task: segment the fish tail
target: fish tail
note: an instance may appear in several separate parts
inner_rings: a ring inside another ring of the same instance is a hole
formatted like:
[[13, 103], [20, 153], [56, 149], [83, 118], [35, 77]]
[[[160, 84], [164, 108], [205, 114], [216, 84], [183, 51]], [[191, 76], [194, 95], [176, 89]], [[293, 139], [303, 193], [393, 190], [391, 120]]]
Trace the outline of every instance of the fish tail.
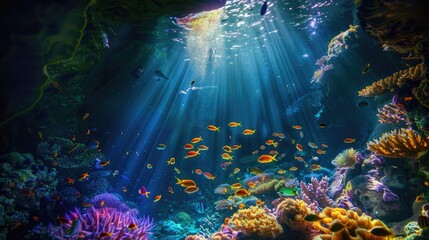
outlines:
[[177, 182], [176, 184], [181, 184], [182, 181], [177, 177], [176, 176]]
[[277, 154], [277, 152], [273, 157], [273, 161], [278, 161], [276, 158]]
[[150, 192], [146, 192], [145, 194], [148, 199], [149, 197]]

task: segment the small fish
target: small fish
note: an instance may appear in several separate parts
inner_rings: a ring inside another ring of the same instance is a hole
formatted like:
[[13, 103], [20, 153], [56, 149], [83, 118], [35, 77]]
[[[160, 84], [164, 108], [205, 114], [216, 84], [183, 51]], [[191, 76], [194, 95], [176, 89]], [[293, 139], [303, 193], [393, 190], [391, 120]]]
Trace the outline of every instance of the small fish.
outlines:
[[278, 144], [278, 142], [274, 142], [276, 141], [269, 139], [271, 140], [268, 140], [264, 143], [267, 145], [271, 145], [276, 148], [277, 148]]
[[102, 167], [104, 167], [110, 164], [110, 161], [101, 161], [98, 165]]
[[263, 173], [264, 172], [260, 169], [255, 167], [249, 167], [248, 169], [247, 167], [247, 172], [248, 172], [254, 175], [259, 175]]
[[149, 193], [143, 185], [138, 191], [138, 193], [141, 195], [145, 195], [148, 199], [149, 197], [150, 191]]
[[239, 209], [243, 209], [245, 206], [245, 204], [244, 203], [240, 203], [238, 207]]
[[190, 151], [186, 154], [185, 158], [191, 158], [196, 156], [200, 154], [199, 151], [201, 150], [193, 151], [192, 150]]
[[194, 138], [191, 140], [191, 144], [192, 142], [194, 144], [199, 142], [203, 140], [201, 136]]
[[73, 179], [69, 178], [65, 178], [65, 181], [70, 184], [74, 184], [75, 183]]
[[234, 157], [228, 154], [229, 153], [224, 153], [221, 155], [222, 159], [227, 160], [232, 160], [233, 158]]
[[279, 154], [278, 153], [278, 151], [272, 150], [268, 153], [271, 155]]
[[230, 146], [226, 145], [221, 148], [226, 152], [231, 153], [232, 152], [232, 148]]
[[285, 134], [281, 133], [280, 132], [278, 136], [280, 139], [284, 139], [285, 138]]
[[91, 205], [91, 204], [87, 202], [83, 202], [80, 204], [84, 207], [90, 207]]
[[307, 214], [309, 215], [305, 216], [304, 220], [308, 222], [314, 222], [322, 220], [322, 218], [315, 214]]
[[369, 105], [369, 103], [365, 101], [361, 101], [359, 102], [355, 105], [359, 108], [364, 107]]
[[251, 188], [257, 187], [255, 186], [257, 185], [253, 182], [248, 182], [248, 186]]
[[318, 164], [312, 164], [310, 167], [310, 168], [312, 171], [316, 171], [321, 169], [321, 166]]
[[77, 143], [73, 145], [67, 152], [69, 154], [70, 154], [76, 150], [78, 148], [79, 144]]
[[195, 82], [193, 79], [190, 84], [192, 86]]
[[296, 143], [296, 149], [299, 151], [303, 151], [303, 146], [302, 145], [298, 143], [297, 145]]
[[91, 114], [87, 112], [83, 114], [82, 119], [82, 120], [86, 120], [90, 115]]
[[263, 206], [264, 204], [264, 202], [262, 200], [258, 199], [257, 198], [256, 205], [259, 206]]
[[262, 6], [260, 11], [260, 15], [262, 16], [266, 14], [265, 13], [267, 12], [268, 5], [268, 1], [265, 1]]
[[308, 142], [308, 146], [309, 146], [314, 149], [318, 149], [318, 147], [315, 143], [311, 142]]
[[169, 165], [171, 165], [175, 164], [175, 158], [173, 157], [171, 157], [170, 160], [167, 161], [168, 166]]
[[180, 174], [180, 170], [179, 169], [175, 167], [174, 169], [177, 174]]
[[386, 237], [392, 235], [393, 235], [393, 233], [387, 229], [383, 227], [379, 226], [375, 226], [377, 227], [373, 227], [370, 231], [371, 234], [379, 237]]
[[261, 145], [260, 148], [262, 150], [266, 149], [265, 148], [265, 145]]
[[199, 175], [203, 174], [203, 171], [201, 169], [197, 169], [196, 168], [195, 173]]
[[304, 134], [301, 130], [300, 133], [299, 133], [301, 138], [305, 137], [304, 136]]
[[320, 150], [320, 149], [315, 152], [318, 154], [326, 154], [326, 151], [322, 150]]
[[99, 204], [100, 204], [100, 207], [103, 207], [105, 203], [104, 200], [101, 200]]
[[228, 123], [228, 126], [231, 127], [236, 127], [241, 126], [241, 123], [239, 122], [232, 122]]
[[190, 186], [188, 187], [187, 187], [184, 191], [189, 194], [191, 194], [196, 192], [200, 189], [198, 187], [194, 186]]
[[147, 166], [148, 169], [152, 169], [153, 168], [152, 164], [148, 163]]
[[43, 140], [43, 133], [41, 131], [38, 131], [37, 135], [38, 133], [38, 138], [41, 140]]
[[155, 196], [155, 197], [153, 202], [157, 202], [161, 199], [162, 195], [159, 195]]
[[236, 173], [240, 172], [240, 168], [234, 168], [233, 170], [233, 174], [238, 174]]
[[56, 194], [51, 197], [53, 199], [51, 200], [57, 201], [61, 200], [61, 197], [58, 195]]
[[99, 234], [99, 238], [106, 238], [111, 236], [111, 233], [109, 232], [104, 232]]
[[415, 202], [418, 203], [423, 201], [424, 197], [424, 193], [423, 193], [419, 195], [415, 198]]
[[78, 179], [80, 181], [82, 181], [89, 177], [89, 173], [84, 173], [80, 175]]
[[286, 173], [286, 170], [282, 169], [278, 169], [277, 172], [278, 174], [282, 174]]
[[37, 222], [41, 219], [37, 216], [35, 215], [32, 217], [33, 221]]
[[127, 189], [124, 185], [122, 188], [122, 192], [125, 192], [123, 193], [127, 192]]
[[342, 141], [345, 143], [352, 143], [356, 142], [356, 138], [346, 138]]
[[216, 178], [209, 172], [204, 172], [203, 174], [205, 178], [210, 179], [208, 180], [213, 180]]
[[326, 144], [322, 144], [320, 145], [324, 148], [328, 148], [328, 145]]
[[220, 127], [217, 127], [213, 125], [209, 125], [207, 128], [208, 130], [213, 131], [220, 131]]
[[156, 148], [159, 150], [163, 150], [167, 147], [166, 146], [165, 144], [158, 144], [158, 146]]
[[189, 179], [184, 179], [182, 180], [176, 177], [177, 182], [175, 183], [181, 185], [183, 187], [197, 186], [196, 185], [196, 184], [193, 180]]
[[298, 125], [294, 125], [291, 127], [297, 130], [301, 130], [302, 128], [302, 126]]
[[299, 161], [303, 162], [305, 160], [303, 158], [299, 156], [295, 156], [294, 158]]
[[232, 151], [233, 150], [237, 150], [240, 149], [242, 145], [235, 145], [231, 146]]
[[245, 135], [253, 135], [256, 131], [256, 129], [252, 130], [250, 129], [246, 129], [244, 130], [243, 130], [242, 134]]
[[236, 190], [234, 194], [237, 196], [241, 197], [248, 196], [250, 195], [250, 191], [249, 193], [246, 189], [242, 188], [239, 188], [241, 189]]
[[252, 152], [252, 155], [255, 155], [259, 153], [259, 152], [260, 151], [256, 150]]
[[299, 193], [297, 188], [286, 187], [282, 187], [279, 191], [278, 194], [283, 197], [292, 197], [298, 195]]
[[191, 150], [195, 147], [191, 144], [188, 143], [186, 144], [182, 147], [186, 150]]
[[71, 222], [65, 217], [61, 217], [59, 216], [55, 219], [61, 224], [68, 224]]
[[231, 185], [231, 188], [236, 189], [243, 187], [242, 186], [242, 184], [240, 183], [235, 183]]
[[258, 158], [258, 162], [261, 163], [269, 163], [273, 161], [277, 161], [278, 160], [276, 158], [277, 154], [273, 156], [269, 155], [262, 155]]
[[362, 73], [362, 74], [366, 74], [370, 69], [371, 65], [369, 63], [363, 68]]
[[198, 147], [198, 151], [199, 150], [205, 151], [209, 149], [209, 147], [205, 145], [199, 145]]
[[327, 128], [327, 124], [322, 123], [318, 125], [320, 126], [319, 127], [322, 129]]
[[137, 229], [138, 227], [139, 226], [135, 223], [130, 223], [132, 224], [129, 224], [127, 228], [128, 228], [128, 230], [132, 231]]
[[344, 229], [344, 225], [342, 224], [340, 220], [336, 219], [336, 221], [335, 219], [329, 227], [329, 229], [330, 231], [336, 233], [334, 232], [338, 232]]
[[174, 194], [174, 192], [173, 188], [169, 186], [168, 189], [169, 193]]

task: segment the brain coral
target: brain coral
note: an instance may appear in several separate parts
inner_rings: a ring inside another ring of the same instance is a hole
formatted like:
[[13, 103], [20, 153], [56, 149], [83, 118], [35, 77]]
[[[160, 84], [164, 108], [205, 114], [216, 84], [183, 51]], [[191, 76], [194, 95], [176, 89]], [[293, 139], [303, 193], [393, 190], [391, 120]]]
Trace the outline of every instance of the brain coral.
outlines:
[[270, 238], [274, 238], [283, 232], [282, 227], [277, 222], [275, 218], [267, 214], [264, 209], [256, 206], [251, 206], [250, 208], [238, 210], [230, 219], [228, 223], [235, 231], [239, 231], [243, 233], [247, 236], [263, 237]]

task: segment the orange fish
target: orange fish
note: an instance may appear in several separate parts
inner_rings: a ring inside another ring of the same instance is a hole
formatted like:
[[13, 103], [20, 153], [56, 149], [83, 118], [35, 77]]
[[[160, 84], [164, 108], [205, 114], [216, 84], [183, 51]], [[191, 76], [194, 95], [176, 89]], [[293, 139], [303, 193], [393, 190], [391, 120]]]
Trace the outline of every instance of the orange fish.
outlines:
[[248, 182], [248, 184], [247, 185], [251, 188], [253, 188], [257, 185], [253, 182]]
[[321, 166], [317, 164], [312, 164], [310, 167], [311, 170], [314, 171], [320, 170]]
[[187, 187], [184, 191], [189, 194], [191, 194], [196, 192], [200, 189], [198, 187], [194, 186], [190, 186], [188, 187]]
[[175, 158], [173, 157], [171, 157], [170, 160], [167, 161], [168, 166], [169, 165], [171, 165], [175, 164]]
[[234, 194], [237, 196], [241, 197], [248, 196], [250, 195], [250, 191], [249, 193], [246, 189], [242, 188], [239, 188], [241, 189], [236, 190]]
[[74, 180], [70, 178], [66, 178], [65, 181], [70, 184], [74, 184]]
[[328, 148], [328, 145], [326, 144], [322, 144], [320, 145], [324, 148]]
[[220, 131], [220, 127], [217, 127], [213, 125], [209, 125], [207, 128], [208, 130], [213, 131]]
[[413, 97], [404, 97], [404, 101], [410, 101], [414, 99]]
[[240, 172], [240, 168], [234, 168], [233, 173], [234, 174], [238, 174], [236, 173]]
[[242, 186], [242, 184], [240, 183], [235, 183], [231, 185], [231, 188], [235, 188], [233, 189], [237, 188], [241, 188]]
[[230, 146], [226, 145], [225, 146], [224, 145], [222, 149], [226, 152], [231, 153], [232, 152], [232, 148]]
[[199, 175], [203, 174], [203, 171], [201, 169], [197, 169], [196, 168], [195, 173]]
[[240, 203], [238, 207], [239, 209], [243, 209], [245, 206], [245, 204], [244, 203]]
[[346, 138], [342, 141], [344, 141], [344, 143], [352, 143], [356, 142], [356, 138]]
[[303, 146], [302, 145], [298, 143], [297, 145], [296, 143], [296, 149], [300, 151], [303, 151]]
[[132, 231], [137, 229], [138, 227], [139, 226], [135, 223], [130, 223], [132, 224], [129, 224], [127, 228], [128, 228], [128, 230]]
[[127, 190], [125, 186], [123, 186], [122, 189], [123, 192], [127, 192]]
[[240, 149], [242, 145], [235, 145], [231, 146], [232, 151], [233, 150], [237, 150]]
[[422, 202], [424, 198], [424, 194], [420, 194], [422, 195], [418, 195], [415, 200], [416, 203]]
[[153, 202], [158, 202], [161, 198], [162, 196], [161, 195], [157, 195], [157, 197], [156, 195]]
[[214, 180], [216, 178], [209, 172], [205, 172], [203, 173], [204, 177], [205, 177], [210, 180]]
[[199, 151], [201, 150], [194, 151], [193, 150], [189, 151], [186, 155], [185, 158], [191, 158], [196, 156], [200, 154]]
[[102, 167], [104, 167], [110, 164], [110, 161], [101, 161], [98, 165]]
[[189, 143], [186, 144], [182, 147], [186, 150], [191, 150], [195, 147], [191, 144]]
[[111, 236], [111, 233], [109, 232], [104, 232], [99, 234], [99, 238], [106, 238]]
[[192, 142], [194, 144], [199, 142], [203, 140], [201, 136], [194, 138], [191, 140], [191, 144]]
[[84, 113], [82, 117], [82, 121], [83, 120], [87, 119], [90, 115], [90, 113], [86, 112], [88, 113]]
[[80, 175], [78, 179], [79, 181], [83, 181], [85, 179], [89, 177], [89, 173], [84, 173]]
[[173, 188], [169, 186], [168, 189], [169, 193], [174, 194], [174, 192]]
[[228, 126], [231, 127], [236, 127], [241, 126], [241, 123], [235, 122], [232, 122], [228, 123]]
[[262, 155], [258, 158], [258, 162], [261, 163], [269, 163], [273, 161], [277, 161], [278, 160], [276, 158], [277, 154], [273, 156], [269, 155]]
[[286, 171], [283, 169], [278, 169], [277, 172], [279, 174], [284, 174]]
[[298, 168], [294, 166], [289, 168], [290, 171], [294, 171], [298, 170]]
[[208, 150], [210, 148], [208, 146], [204, 145], [200, 145], [199, 147], [198, 145], [198, 149], [204, 151]]
[[81, 203], [83, 207], [90, 207], [91, 205], [91, 204], [87, 202], [83, 202]]
[[256, 129], [252, 130], [250, 129], [246, 129], [244, 130], [243, 130], [242, 134], [245, 135], [253, 135], [256, 131]]
[[57, 201], [61, 200], [60, 196], [56, 194], [52, 196], [52, 199], [56, 201]]
[[103, 207], [105, 203], [104, 200], [101, 200], [100, 202], [100, 206]]
[[262, 200], [258, 199], [257, 198], [256, 204], [257, 206], [261, 206], [265, 204], [264, 203]]
[[61, 217], [59, 216], [55, 219], [61, 224], [66, 224], [70, 223], [68, 219], [65, 217]]
[[302, 128], [302, 126], [298, 125], [294, 125], [291, 127], [297, 130], [301, 130]]
[[283, 158], [287, 155], [284, 153], [282, 153], [280, 157], [281, 158]]
[[271, 139], [269, 140], [268, 140], [264, 143], [267, 145], [271, 145], [276, 148], [278, 144], [278, 143]]
[[429, 181], [424, 181], [424, 186], [429, 187]]
[[143, 185], [138, 191], [139, 194], [141, 195], [145, 195], [147, 199], [148, 198], [149, 198], [150, 191], [149, 193]]
[[302, 162], [303, 161], [305, 160], [303, 158], [299, 156], [295, 156], [295, 159]]
[[196, 185], [196, 183], [192, 180], [188, 179], [182, 180], [176, 177], [177, 181], [176, 185], [177, 184], [178, 184], [182, 186], [183, 187], [197, 186]]
[[233, 158], [234, 157], [228, 154], [229, 153], [224, 153], [220, 156], [225, 160], [232, 160]]
[[326, 151], [322, 150], [320, 150], [320, 149], [315, 152], [318, 154], [326, 154]]

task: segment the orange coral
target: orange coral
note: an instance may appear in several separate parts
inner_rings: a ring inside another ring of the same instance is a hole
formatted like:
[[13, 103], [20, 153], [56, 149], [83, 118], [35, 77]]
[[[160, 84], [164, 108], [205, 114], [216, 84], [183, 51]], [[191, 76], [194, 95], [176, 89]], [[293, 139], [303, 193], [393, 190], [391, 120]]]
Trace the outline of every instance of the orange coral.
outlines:
[[[321, 220], [313, 223], [313, 227], [318, 230], [324, 233], [317, 236], [313, 239], [321, 239], [344, 240], [348, 239], [353, 240], [361, 239], [364, 240], [388, 240], [387, 235], [386, 237], [382, 237], [371, 234], [371, 230], [375, 228], [381, 228], [387, 231], [389, 231], [386, 225], [381, 221], [376, 219], [371, 221], [371, 217], [365, 215], [359, 216], [359, 214], [352, 210], [346, 210], [342, 208], [334, 208], [326, 207], [319, 215]], [[334, 224], [341, 225], [343, 228], [338, 231], [332, 232], [330, 229]]]
[[419, 64], [406, 70], [401, 70], [397, 72], [390, 76], [380, 80], [366, 87], [358, 92], [359, 96], [366, 97], [371, 97], [379, 95], [393, 90], [401, 87], [408, 82], [413, 81], [419, 81], [423, 79], [423, 64]]
[[392, 131], [387, 133], [384, 133], [378, 140], [376, 139], [368, 143], [368, 149], [375, 153], [376, 155], [385, 157], [394, 158], [418, 158], [424, 155], [429, 149], [429, 137], [424, 137], [414, 130], [401, 128], [401, 129]]
[[304, 220], [305, 216], [313, 212], [307, 208], [307, 206], [305, 202], [301, 200], [296, 200], [291, 198], [287, 198], [278, 204], [276, 208], [276, 213], [279, 223], [287, 225], [291, 229], [300, 231], [307, 230], [311, 227], [310, 223]]
[[384, 108], [378, 109], [379, 114], [378, 112], [377, 116], [379, 119], [379, 123], [398, 124], [404, 122], [408, 125], [412, 125], [411, 124], [408, 119], [407, 119], [405, 110], [404, 110], [400, 108], [395, 104], [391, 103], [385, 105], [382, 107]]
[[282, 227], [277, 222], [275, 218], [267, 214], [264, 209], [256, 206], [251, 206], [250, 208], [238, 210], [230, 219], [228, 223], [234, 230], [243, 232], [246, 236], [255, 235], [261, 237], [273, 238], [282, 233], [283, 231]]

